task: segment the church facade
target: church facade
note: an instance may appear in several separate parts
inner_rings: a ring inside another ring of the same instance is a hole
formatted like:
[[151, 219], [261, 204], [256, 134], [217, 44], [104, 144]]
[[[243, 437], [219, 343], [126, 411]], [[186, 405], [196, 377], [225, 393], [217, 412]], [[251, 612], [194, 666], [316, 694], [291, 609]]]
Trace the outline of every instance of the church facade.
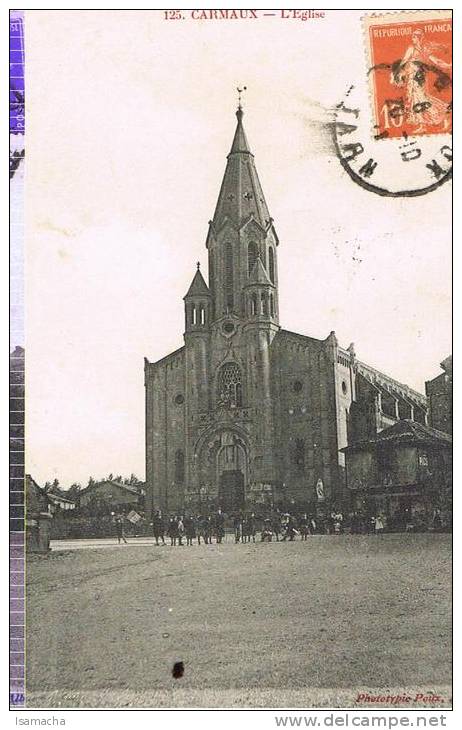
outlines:
[[228, 514], [245, 508], [298, 505], [320, 511], [334, 506], [343, 508], [350, 503], [345, 484], [345, 455], [340, 451], [353, 439], [376, 432], [404, 417], [426, 423], [426, 397], [357, 360], [353, 345], [346, 349], [340, 347], [333, 331], [323, 341], [283, 329], [279, 324], [278, 263], [279, 239], [263, 193], [243, 125], [243, 110], [238, 106], [237, 125], [217, 203], [206, 241], [209, 274], [207, 283], [198, 267], [184, 300], [185, 326], [183, 346], [155, 363], [145, 359], [146, 424], [146, 512], [161, 508], [164, 512], [205, 510], [204, 505], [222, 508]]

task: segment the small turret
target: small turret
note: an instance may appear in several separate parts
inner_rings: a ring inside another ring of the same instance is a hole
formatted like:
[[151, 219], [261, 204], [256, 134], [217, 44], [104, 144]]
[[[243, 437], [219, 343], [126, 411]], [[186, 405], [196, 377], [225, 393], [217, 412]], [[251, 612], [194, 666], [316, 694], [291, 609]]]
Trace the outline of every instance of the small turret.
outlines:
[[275, 287], [268, 276], [261, 260], [260, 256], [258, 256], [249, 277], [249, 281], [245, 288], [246, 290], [246, 301], [247, 315], [250, 320], [258, 320], [273, 321], [277, 322], [277, 309], [275, 297]]
[[202, 331], [208, 329], [210, 321], [211, 296], [209, 289], [204, 279], [200, 270], [200, 261], [197, 264], [197, 270], [190, 286], [184, 298], [185, 306], [185, 332]]

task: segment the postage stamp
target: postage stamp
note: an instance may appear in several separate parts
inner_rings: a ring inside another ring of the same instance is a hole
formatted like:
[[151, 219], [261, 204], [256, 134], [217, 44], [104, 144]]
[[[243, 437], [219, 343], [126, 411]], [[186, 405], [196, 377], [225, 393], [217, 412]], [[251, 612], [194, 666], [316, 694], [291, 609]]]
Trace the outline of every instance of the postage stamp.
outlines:
[[452, 177], [452, 21], [450, 11], [417, 11], [379, 14], [372, 13], [363, 17], [364, 40], [366, 53], [366, 63], [363, 77], [354, 79], [335, 110], [334, 141], [340, 162], [351, 178], [365, 189], [383, 196], [402, 197], [413, 197], [433, 192]]
[[391, 13], [365, 17], [366, 45], [369, 62], [368, 67], [371, 95], [373, 125], [385, 138], [439, 134], [451, 132], [452, 127], [452, 22], [451, 11], [433, 11], [410, 13]]

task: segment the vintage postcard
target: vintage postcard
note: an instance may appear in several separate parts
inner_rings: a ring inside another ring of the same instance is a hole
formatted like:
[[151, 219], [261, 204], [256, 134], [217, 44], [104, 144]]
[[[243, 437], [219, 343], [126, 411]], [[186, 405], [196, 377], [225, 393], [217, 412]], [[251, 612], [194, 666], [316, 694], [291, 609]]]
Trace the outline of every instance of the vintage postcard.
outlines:
[[452, 290], [452, 10], [61, 9], [10, 12], [11, 351], [10, 384], [10, 707], [19, 713], [40, 709], [278, 709], [277, 726], [289, 723], [283, 708], [302, 708], [308, 717], [317, 710], [434, 713], [441, 725], [452, 706]]

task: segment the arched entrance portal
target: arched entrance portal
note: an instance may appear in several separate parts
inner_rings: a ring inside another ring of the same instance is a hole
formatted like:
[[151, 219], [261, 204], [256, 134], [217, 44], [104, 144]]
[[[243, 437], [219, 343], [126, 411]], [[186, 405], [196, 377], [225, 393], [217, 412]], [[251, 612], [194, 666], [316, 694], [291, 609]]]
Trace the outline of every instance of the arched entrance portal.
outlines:
[[224, 432], [221, 436], [221, 445], [217, 454], [217, 472], [218, 494], [220, 505], [225, 512], [233, 512], [241, 510], [244, 506], [245, 496], [245, 477], [247, 465], [247, 461], [245, 448], [242, 442], [235, 434], [228, 432]]
[[219, 503], [222, 509], [226, 513], [231, 513], [239, 511], [243, 509], [245, 500], [245, 495], [244, 476], [242, 472], [238, 470], [225, 471], [220, 475], [219, 488]]
[[234, 513], [244, 508], [246, 486], [248, 482], [248, 448], [243, 436], [234, 429], [226, 427], [207, 435], [205, 442], [199, 452], [198, 467], [198, 485], [207, 485], [208, 492], [225, 513]]

